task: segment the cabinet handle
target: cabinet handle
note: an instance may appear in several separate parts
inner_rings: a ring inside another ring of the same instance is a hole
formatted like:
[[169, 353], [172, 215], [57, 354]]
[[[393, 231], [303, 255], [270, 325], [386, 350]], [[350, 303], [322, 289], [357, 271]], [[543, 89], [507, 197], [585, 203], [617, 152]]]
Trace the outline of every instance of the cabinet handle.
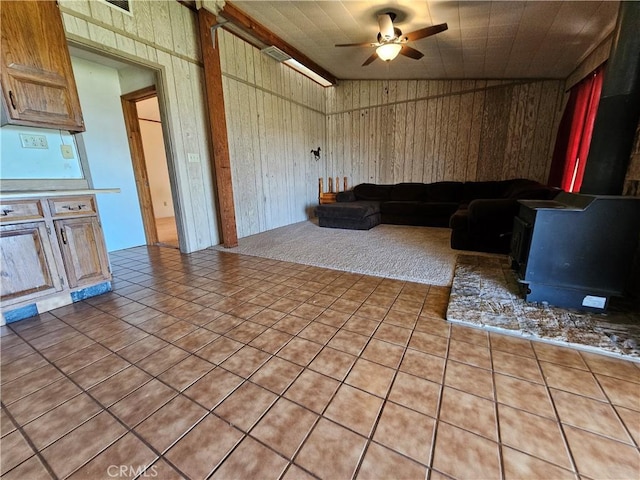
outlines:
[[61, 237], [63, 244], [67, 245], [67, 241], [66, 234], [63, 228], [61, 228], [60, 231]]
[[75, 207], [68, 205], [63, 206], [62, 208], [71, 211], [78, 211], [87, 206], [83, 204], [81, 204], [76, 207]]
[[12, 108], [15, 110], [17, 109], [13, 92], [11, 91], [9, 91], [9, 96]]
[[9, 209], [3, 209], [1, 215], [2, 216], [8, 216], [8, 214], [13, 212], [13, 210]]

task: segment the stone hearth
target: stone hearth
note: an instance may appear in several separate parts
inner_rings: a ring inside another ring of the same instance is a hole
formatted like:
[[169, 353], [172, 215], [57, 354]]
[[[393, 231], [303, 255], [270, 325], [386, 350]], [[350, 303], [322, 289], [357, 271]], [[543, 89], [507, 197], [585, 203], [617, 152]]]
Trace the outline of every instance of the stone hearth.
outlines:
[[604, 313], [592, 313], [525, 302], [520, 292], [520, 287], [507, 257], [486, 257], [471, 255], [458, 255], [446, 320], [475, 325], [508, 333], [615, 354], [640, 358], [640, 310], [637, 304], [631, 305], [621, 299], [612, 299], [608, 311]]

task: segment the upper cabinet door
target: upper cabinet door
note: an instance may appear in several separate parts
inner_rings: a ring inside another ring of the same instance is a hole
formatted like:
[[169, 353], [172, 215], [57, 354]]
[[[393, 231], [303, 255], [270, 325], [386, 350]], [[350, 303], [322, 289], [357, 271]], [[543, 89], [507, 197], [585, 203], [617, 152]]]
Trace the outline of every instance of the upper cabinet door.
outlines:
[[60, 129], [76, 132], [85, 130], [81, 109], [60, 13], [55, 1], [19, 1], [2, 0], [0, 9], [2, 29], [1, 48], [2, 71], [1, 76], [3, 106], [7, 115], [3, 122], [12, 124]]

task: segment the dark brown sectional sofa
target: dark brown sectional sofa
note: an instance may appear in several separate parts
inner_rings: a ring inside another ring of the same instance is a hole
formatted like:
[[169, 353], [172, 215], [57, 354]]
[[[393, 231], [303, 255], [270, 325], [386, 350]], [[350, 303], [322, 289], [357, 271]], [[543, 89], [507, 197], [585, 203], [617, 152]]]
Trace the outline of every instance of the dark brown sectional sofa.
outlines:
[[509, 251], [510, 236], [514, 218], [518, 210], [517, 199], [551, 199], [561, 191], [528, 179], [516, 179], [500, 181], [468, 182], [404, 183], [392, 185], [381, 185], [366, 183], [355, 186], [352, 190], [338, 193], [334, 204], [319, 205], [315, 210], [321, 227], [367, 230], [381, 223], [452, 228], [451, 246], [456, 249], [504, 253]]

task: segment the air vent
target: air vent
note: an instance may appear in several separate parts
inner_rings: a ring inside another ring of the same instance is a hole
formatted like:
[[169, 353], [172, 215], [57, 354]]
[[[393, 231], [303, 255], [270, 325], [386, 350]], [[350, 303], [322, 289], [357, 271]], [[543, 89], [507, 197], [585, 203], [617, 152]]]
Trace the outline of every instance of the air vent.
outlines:
[[292, 57], [286, 53], [274, 46], [269, 46], [269, 47], [262, 49], [261, 52], [269, 56], [279, 62], [284, 62], [291, 59]]
[[130, 1], [128, 0], [103, 0], [111, 6], [120, 10], [127, 13], [131, 14]]

